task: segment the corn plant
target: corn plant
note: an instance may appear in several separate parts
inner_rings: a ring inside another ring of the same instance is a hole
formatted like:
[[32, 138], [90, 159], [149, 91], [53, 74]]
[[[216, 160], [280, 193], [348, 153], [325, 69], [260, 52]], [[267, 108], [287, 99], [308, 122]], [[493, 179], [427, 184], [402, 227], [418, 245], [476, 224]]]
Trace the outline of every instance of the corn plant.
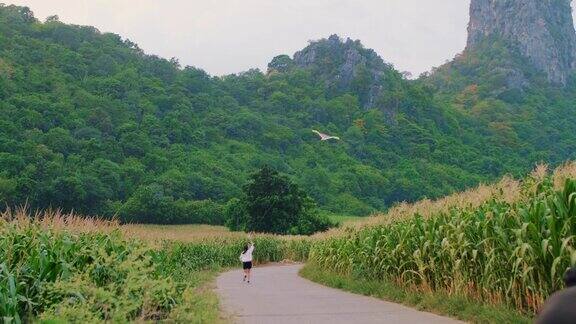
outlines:
[[310, 260], [327, 269], [346, 274], [389, 280], [402, 284], [430, 290], [442, 290], [454, 294], [462, 294], [496, 303], [505, 302], [523, 311], [536, 312], [551, 293], [562, 288], [562, 277], [567, 269], [576, 264], [575, 236], [576, 232], [576, 181], [567, 179], [562, 190], [555, 191], [550, 177], [540, 182], [535, 191], [525, 190], [531, 194], [515, 202], [493, 199], [475, 208], [454, 208], [425, 218], [417, 214], [412, 217], [391, 224], [350, 231], [344, 236], [331, 238], [313, 245], [310, 254]]
[[[82, 316], [76, 320], [126, 321], [138, 318], [154, 317], [158, 314], [167, 314], [175, 303], [177, 293], [174, 283], [168, 278], [158, 278], [150, 251], [137, 243], [124, 241], [117, 233], [101, 234], [71, 234], [65, 231], [55, 231], [44, 229], [33, 223], [20, 224], [16, 221], [0, 224], [0, 315], [5, 322], [28, 322], [43, 314], [51, 318], [58, 318], [71, 309], [76, 309], [76, 315], [82, 314], [81, 307], [90, 317]], [[146, 309], [146, 305], [154, 305], [154, 310]], [[71, 320], [68, 316], [63, 320]], [[126, 296], [140, 296], [130, 298]]]
[[[19, 212], [16, 217], [6, 214], [0, 220], [0, 317], [7, 323], [31, 322], [40, 319], [68, 322], [125, 322], [143, 320], [161, 320], [170, 318], [170, 310], [189, 300], [195, 300], [189, 295], [194, 292], [187, 284], [190, 275], [201, 270], [239, 265], [238, 257], [247, 241], [242, 235], [216, 236], [200, 238], [193, 242], [166, 242], [160, 247], [155, 249], [140, 241], [123, 239], [121, 228], [117, 225], [86, 221], [61, 215], [52, 219], [41, 217], [30, 218]], [[271, 235], [257, 235], [254, 239], [257, 248], [254, 255], [257, 263], [275, 262], [287, 259], [302, 261], [307, 258], [311, 240], [294, 237], [288, 239]], [[81, 231], [82, 224], [92, 224], [89, 231]]]

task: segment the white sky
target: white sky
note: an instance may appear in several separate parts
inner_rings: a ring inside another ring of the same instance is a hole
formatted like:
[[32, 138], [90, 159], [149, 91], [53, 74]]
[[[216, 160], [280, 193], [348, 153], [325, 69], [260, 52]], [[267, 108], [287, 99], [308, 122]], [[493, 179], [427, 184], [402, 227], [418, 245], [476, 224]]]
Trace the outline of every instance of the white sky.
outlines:
[[114, 32], [136, 43], [149, 54], [155, 54], [165, 58], [177, 57], [183, 66], [189, 65], [201, 68], [214, 75], [220, 75], [244, 71], [250, 68], [259, 68], [265, 71], [267, 63], [275, 56], [281, 54], [291, 54], [306, 46], [308, 41], [323, 38], [335, 33], [341, 36], [361, 40], [365, 47], [372, 48], [386, 61], [394, 64], [399, 70], [412, 72], [415, 76], [443, 63], [462, 51], [465, 45], [469, 0], [122, 0], [0, 0], [7, 4], [25, 5], [33, 10], [37, 18], [43, 20], [48, 16], [57, 14], [63, 22], [96, 27], [103, 32]]

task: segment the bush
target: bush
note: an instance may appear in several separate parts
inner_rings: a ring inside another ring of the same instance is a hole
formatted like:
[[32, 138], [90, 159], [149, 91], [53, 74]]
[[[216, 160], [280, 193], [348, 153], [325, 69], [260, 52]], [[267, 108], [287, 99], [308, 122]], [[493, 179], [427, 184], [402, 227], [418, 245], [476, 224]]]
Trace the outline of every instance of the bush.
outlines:
[[219, 204], [210, 200], [190, 201], [181, 199], [174, 202], [174, 217], [171, 224], [200, 224], [223, 225], [225, 222], [224, 212], [225, 214], [225, 208]]
[[229, 201], [226, 206], [225, 209], [226, 226], [233, 231], [247, 231], [248, 215], [244, 203], [238, 199], [234, 198]]
[[306, 213], [301, 216], [298, 220], [297, 224], [289, 230], [289, 234], [294, 235], [311, 235], [317, 232], [325, 231], [331, 228], [337, 226], [327, 216], [319, 214], [317, 211], [313, 213]]

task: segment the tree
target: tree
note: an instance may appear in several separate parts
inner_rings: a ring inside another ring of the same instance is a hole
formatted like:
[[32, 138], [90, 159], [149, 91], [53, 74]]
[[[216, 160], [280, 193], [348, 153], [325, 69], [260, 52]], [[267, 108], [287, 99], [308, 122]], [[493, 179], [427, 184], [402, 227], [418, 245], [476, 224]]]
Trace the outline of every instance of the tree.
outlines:
[[292, 59], [287, 55], [281, 55], [274, 57], [270, 63], [268, 65], [268, 71], [275, 71], [283, 73], [290, 71], [294, 66], [295, 65]]
[[[14, 46], [0, 46], [0, 209], [27, 205], [31, 210], [53, 208], [111, 217], [117, 214], [129, 222], [193, 223], [199, 222], [222, 223], [223, 206], [233, 197], [240, 200], [229, 204], [229, 220], [247, 213], [242, 188], [249, 175], [265, 163], [286, 173], [317, 202], [320, 210], [343, 214], [365, 215], [402, 201], [413, 201], [422, 197], [434, 198], [508, 174], [526, 174], [538, 161], [553, 165], [575, 158], [576, 146], [576, 75], [564, 90], [542, 83], [536, 71], [500, 41], [486, 43], [485, 48], [467, 52], [452, 63], [419, 80], [407, 80], [373, 51], [356, 42], [333, 37], [309, 44], [294, 60], [285, 54], [272, 60], [268, 74], [255, 69], [233, 75], [214, 77], [194, 67], [179, 68], [177, 62], [145, 54], [137, 45], [115, 34], [103, 33], [92, 27], [67, 25], [52, 18], [40, 23], [28, 8], [0, 5], [0, 43]], [[313, 127], [343, 136], [340, 143], [319, 143], [310, 131]], [[305, 233], [316, 228], [300, 219], [289, 231]], [[523, 89], [509, 88], [510, 82], [531, 84]], [[243, 230], [248, 221], [240, 217], [237, 228]], [[526, 80], [512, 73], [519, 70]]]
[[229, 216], [227, 223], [230, 228], [234, 230], [243, 229], [247, 231], [253, 231], [280, 234], [311, 234], [315, 232], [328, 229], [332, 224], [326, 219], [318, 216], [314, 203], [310, 197], [286, 177], [266, 165], [251, 176], [251, 180], [244, 188], [244, 196], [242, 200], [230, 204], [227, 211]]
[[168, 224], [174, 223], [172, 219], [175, 215], [173, 204], [173, 197], [165, 195], [163, 187], [157, 184], [151, 184], [151, 185], [139, 187], [135, 192], [120, 209], [119, 214], [121, 221], [128, 223], [145, 223]]

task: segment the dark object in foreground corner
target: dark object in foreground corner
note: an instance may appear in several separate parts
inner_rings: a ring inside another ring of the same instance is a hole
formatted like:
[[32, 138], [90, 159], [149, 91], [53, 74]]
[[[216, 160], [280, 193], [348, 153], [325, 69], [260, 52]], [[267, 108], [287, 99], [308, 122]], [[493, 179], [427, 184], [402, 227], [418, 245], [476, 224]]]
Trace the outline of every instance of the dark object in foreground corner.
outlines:
[[[564, 276], [564, 280], [566, 287], [572, 287], [576, 286], [576, 267], [569, 269]], [[576, 323], [576, 319], [575, 317], [575, 321]]]
[[567, 289], [563, 290], [552, 295], [547, 301], [542, 311], [536, 320], [536, 324], [569, 324], [576, 323], [576, 268], [571, 268], [564, 274], [564, 281]]
[[554, 294], [548, 299], [542, 311], [535, 322], [537, 324], [572, 324], [576, 322], [576, 287], [571, 287]]

